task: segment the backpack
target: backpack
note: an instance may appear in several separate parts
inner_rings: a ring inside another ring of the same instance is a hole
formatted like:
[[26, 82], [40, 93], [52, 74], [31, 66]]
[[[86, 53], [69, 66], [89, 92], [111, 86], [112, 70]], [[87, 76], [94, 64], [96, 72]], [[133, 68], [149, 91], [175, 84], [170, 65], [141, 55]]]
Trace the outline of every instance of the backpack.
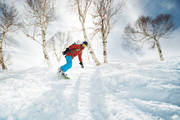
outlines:
[[[66, 55], [67, 51], [68, 52], [72, 53], [73, 51], [73, 49], [71, 50], [68, 48], [72, 45], [77, 45], [77, 43], [75, 42], [72, 44], [67, 48], [65, 49], [67, 50], [63, 51], [63, 55]], [[80, 51], [80, 49], [76, 49], [76, 51]]]

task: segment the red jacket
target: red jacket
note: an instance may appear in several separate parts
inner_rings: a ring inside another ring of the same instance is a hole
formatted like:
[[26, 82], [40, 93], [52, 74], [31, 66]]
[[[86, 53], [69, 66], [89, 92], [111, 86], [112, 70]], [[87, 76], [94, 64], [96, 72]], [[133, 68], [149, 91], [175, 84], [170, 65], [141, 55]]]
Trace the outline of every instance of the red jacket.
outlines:
[[84, 48], [84, 47], [81, 46], [81, 44], [74, 44], [70, 46], [69, 45], [69, 50], [66, 54], [66, 56], [71, 56], [72, 58], [72, 59], [77, 56], [78, 56], [80, 62], [82, 62], [82, 52]]

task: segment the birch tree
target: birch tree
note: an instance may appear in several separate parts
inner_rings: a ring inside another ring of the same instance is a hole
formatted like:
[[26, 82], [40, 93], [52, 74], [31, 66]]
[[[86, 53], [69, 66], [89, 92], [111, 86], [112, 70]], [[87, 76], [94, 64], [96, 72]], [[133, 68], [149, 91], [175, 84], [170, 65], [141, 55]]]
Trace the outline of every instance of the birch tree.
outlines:
[[94, 2], [94, 12], [92, 16], [93, 16], [94, 20], [94, 22], [93, 22], [95, 26], [94, 30], [96, 34], [100, 32], [101, 33], [101, 37], [103, 45], [103, 49], [104, 63], [108, 63], [107, 56], [107, 39], [109, 34], [112, 27], [112, 18], [119, 13], [123, 11], [122, 10], [125, 4], [125, 1], [123, 0], [119, 0], [119, 1], [115, 3], [115, 0], [97, 0], [95, 1]]
[[[26, 21], [28, 30], [31, 25], [33, 27], [33, 31], [31, 33], [27, 32], [29, 33], [24, 32], [26, 36], [30, 38], [37, 43], [41, 45], [43, 52], [44, 58], [47, 64], [50, 65], [50, 60], [47, 49], [47, 37], [46, 39], [47, 34], [47, 30], [50, 22], [54, 20], [54, 1], [52, 0], [26, 0], [27, 7], [28, 13], [28, 21]], [[39, 35], [42, 38], [38, 39]]]
[[97, 66], [101, 64], [100, 63], [96, 56], [92, 47], [89, 39], [88, 38], [88, 37], [85, 25], [86, 24], [86, 20], [88, 12], [89, 9], [92, 3], [92, 0], [71, 0], [69, 1], [73, 3], [73, 7], [76, 8], [77, 14], [78, 12], [78, 17], [81, 24], [83, 35], [84, 36], [84, 40], [88, 42], [88, 50], [89, 50], [92, 57], [92, 58]]
[[160, 39], [163, 38], [168, 37], [168, 36], [171, 32], [175, 30], [175, 26], [172, 20], [172, 18], [170, 14], [161, 14], [159, 15], [153, 19], [154, 18], [142, 16], [138, 18], [136, 22], [134, 27], [130, 26], [132, 25], [127, 25], [125, 29], [125, 33], [128, 38], [136, 42], [147, 43], [151, 48], [155, 48], [156, 47], [158, 51], [160, 59], [162, 62], [164, 59], [163, 54], [160, 43]]
[[57, 61], [60, 62], [62, 56], [62, 52], [69, 46], [72, 41], [72, 39], [69, 33], [61, 32], [60, 31], [58, 32], [53, 36], [52, 36], [48, 42], [50, 43], [50, 45], [49, 43], [50, 47], [52, 50], [55, 56]]
[[4, 54], [5, 56], [4, 48], [7, 38], [7, 33], [16, 31], [20, 27], [20, 23], [18, 23], [18, 13], [16, 9], [15, 8], [4, 3], [1, 3], [0, 1], [0, 64], [2, 68], [2, 70], [4, 70], [8, 69], [6, 63], [5, 64]]

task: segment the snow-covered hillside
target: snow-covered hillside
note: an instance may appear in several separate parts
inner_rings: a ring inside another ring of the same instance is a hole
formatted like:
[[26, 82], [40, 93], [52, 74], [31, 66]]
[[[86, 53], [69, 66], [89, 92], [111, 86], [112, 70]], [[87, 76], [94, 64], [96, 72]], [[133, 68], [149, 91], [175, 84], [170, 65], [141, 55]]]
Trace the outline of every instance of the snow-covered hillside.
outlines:
[[0, 72], [0, 120], [180, 120], [180, 58], [172, 58], [164, 62], [159, 62], [147, 61], [135, 63], [119, 61], [114, 61], [107, 65], [101, 65], [100, 67], [96, 67], [89, 65], [85, 65], [85, 69], [81, 69], [80, 66], [74, 66], [68, 73], [72, 80], [58, 80], [56, 77], [56, 69], [49, 69], [45, 67], [34, 67], [29, 69], [13, 72], [15, 71]]

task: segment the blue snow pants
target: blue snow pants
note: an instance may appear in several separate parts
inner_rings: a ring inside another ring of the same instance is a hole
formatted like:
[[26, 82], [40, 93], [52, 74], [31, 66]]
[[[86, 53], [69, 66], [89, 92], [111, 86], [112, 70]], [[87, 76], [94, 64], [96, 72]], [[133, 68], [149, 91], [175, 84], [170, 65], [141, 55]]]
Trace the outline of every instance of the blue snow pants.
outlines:
[[64, 71], [65, 72], [72, 67], [72, 58], [73, 57], [69, 56], [64, 57], [66, 58], [66, 64], [60, 67], [60, 69]]

